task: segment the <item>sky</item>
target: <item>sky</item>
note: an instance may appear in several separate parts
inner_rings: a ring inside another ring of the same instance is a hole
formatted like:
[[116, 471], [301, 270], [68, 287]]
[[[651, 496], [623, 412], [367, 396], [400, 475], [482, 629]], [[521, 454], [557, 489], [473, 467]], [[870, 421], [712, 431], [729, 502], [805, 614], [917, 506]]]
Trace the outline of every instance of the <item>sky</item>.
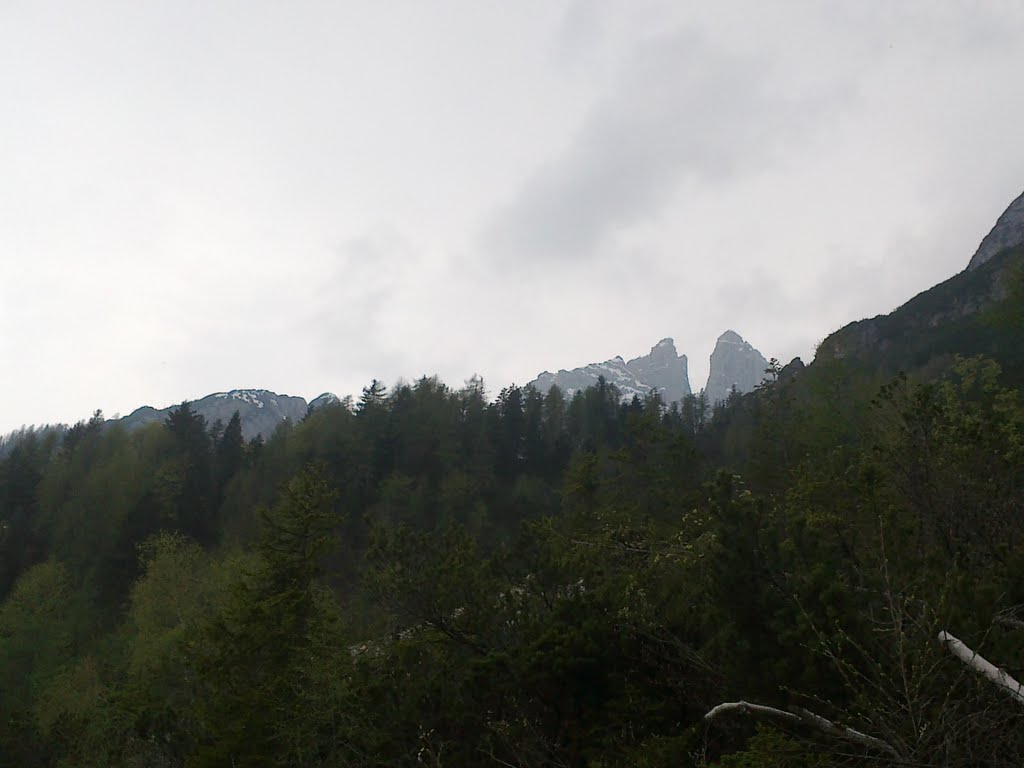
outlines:
[[715, 338], [733, 328], [768, 357], [812, 359], [817, 342], [848, 322], [885, 312], [963, 269], [996, 218], [1024, 188], [1024, 5], [1014, 1], [865, 0], [861, 2], [625, 0], [330, 0], [0, 1], [0, 434], [25, 424], [76, 422], [100, 408], [110, 416], [235, 388], [262, 388], [311, 399], [323, 391], [357, 395], [374, 377], [388, 383], [435, 374], [454, 388], [479, 373], [492, 393], [546, 371], [643, 353], [665, 336], [688, 356], [693, 389], [703, 387]]

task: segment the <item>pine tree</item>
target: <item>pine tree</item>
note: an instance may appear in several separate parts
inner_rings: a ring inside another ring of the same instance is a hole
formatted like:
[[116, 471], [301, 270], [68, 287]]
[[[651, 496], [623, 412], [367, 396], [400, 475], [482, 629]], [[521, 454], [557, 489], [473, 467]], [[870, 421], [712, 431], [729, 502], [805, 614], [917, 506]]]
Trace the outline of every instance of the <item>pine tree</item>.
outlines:
[[216, 444], [216, 482], [218, 499], [222, 499], [229, 481], [243, 467], [244, 451], [244, 443], [239, 413], [236, 409], [229, 421], [220, 439]]
[[263, 515], [263, 527], [257, 549], [261, 561], [257, 570], [240, 578], [225, 609], [202, 630], [189, 649], [189, 659], [201, 687], [196, 696], [197, 748], [189, 766], [255, 766], [282, 763], [282, 730], [302, 707], [300, 671], [307, 667], [309, 649], [330, 626], [330, 617], [317, 586], [321, 560], [335, 544], [333, 533], [339, 521], [335, 508], [336, 494], [323, 479], [323, 467], [312, 466], [289, 482], [279, 505]]

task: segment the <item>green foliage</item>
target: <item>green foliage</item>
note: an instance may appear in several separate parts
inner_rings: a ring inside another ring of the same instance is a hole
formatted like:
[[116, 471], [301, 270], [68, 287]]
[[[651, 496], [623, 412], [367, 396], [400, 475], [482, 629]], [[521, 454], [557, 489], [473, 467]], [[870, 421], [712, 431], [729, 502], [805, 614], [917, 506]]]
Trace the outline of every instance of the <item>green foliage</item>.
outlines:
[[278, 506], [263, 515], [264, 526], [257, 548], [259, 560], [254, 570], [241, 574], [225, 604], [190, 639], [184, 664], [195, 672], [198, 689], [194, 699], [195, 750], [188, 765], [264, 765], [273, 755], [287, 762], [297, 756], [287, 753], [287, 723], [302, 704], [301, 687], [304, 679], [296, 664], [307, 655], [320, 633], [332, 631], [333, 614], [316, 586], [321, 559], [331, 548], [338, 519], [334, 504], [336, 497], [322, 477], [322, 469], [313, 467], [299, 474], [288, 485]]
[[[666, 409], [655, 397], [623, 403], [608, 382], [573, 396], [508, 386], [490, 403], [479, 378], [454, 391], [435, 379], [367, 388], [358, 404], [320, 408], [263, 441], [244, 443], [238, 418], [210, 428], [184, 403], [166, 422], [129, 434], [95, 420], [60, 435], [25, 434], [0, 463], [0, 765], [319, 766], [645, 766], [1020, 765], [1023, 712], [946, 652], [934, 639], [945, 628], [1019, 678], [1024, 671], [1024, 557], [1024, 409], [1010, 379], [989, 359], [948, 357], [923, 380], [907, 375], [882, 383], [877, 370], [851, 358], [823, 359], [795, 377], [778, 377], [709, 416], [698, 396]], [[899, 759], [807, 724], [772, 720], [769, 727], [737, 713], [706, 723], [702, 716], [718, 703], [745, 699], [780, 708], [802, 707], [889, 743]]]

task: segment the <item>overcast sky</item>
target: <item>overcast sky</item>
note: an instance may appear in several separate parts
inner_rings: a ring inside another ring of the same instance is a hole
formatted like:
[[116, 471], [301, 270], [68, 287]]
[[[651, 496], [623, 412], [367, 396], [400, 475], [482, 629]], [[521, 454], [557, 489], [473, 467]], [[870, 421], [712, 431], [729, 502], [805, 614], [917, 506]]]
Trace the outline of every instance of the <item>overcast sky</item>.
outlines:
[[1024, 4], [1015, 1], [685, 2], [678, 0], [425, 0], [350, 2], [187, 0], [0, 1], [0, 433], [28, 423], [75, 422], [100, 407], [109, 416], [234, 388], [262, 388], [312, 398], [325, 390], [354, 395], [374, 377], [387, 381], [436, 373], [453, 387], [479, 372], [492, 392], [546, 370], [641, 354], [666, 335], [689, 357], [692, 385], [702, 387], [714, 340], [731, 327], [770, 357], [811, 359], [816, 342], [849, 321], [882, 313], [961, 270], [999, 214], [1024, 188]]

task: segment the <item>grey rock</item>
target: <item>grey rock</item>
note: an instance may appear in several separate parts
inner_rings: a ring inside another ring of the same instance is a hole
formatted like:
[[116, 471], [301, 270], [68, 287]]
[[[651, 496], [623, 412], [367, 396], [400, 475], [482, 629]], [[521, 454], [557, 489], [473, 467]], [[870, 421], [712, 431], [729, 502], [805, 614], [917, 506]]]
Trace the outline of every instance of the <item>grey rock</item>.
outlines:
[[324, 406], [340, 405], [341, 401], [336, 394], [325, 392], [310, 402], [308, 408], [311, 411]]
[[1001, 252], [1024, 243], [1024, 193], [1022, 193], [1001, 215], [992, 229], [984, 239], [970, 261], [967, 270], [974, 270]]
[[[192, 410], [201, 415], [211, 424], [219, 419], [226, 424], [237, 409], [241, 421], [243, 436], [248, 440], [260, 435], [268, 439], [280, 423], [287, 419], [296, 424], [307, 413], [307, 404], [304, 398], [277, 394], [267, 390], [243, 389], [209, 395], [199, 400], [189, 403]], [[166, 419], [169, 412], [179, 405], [174, 405], [159, 410], [145, 405], [119, 421], [125, 429], [132, 430], [154, 422], [161, 422]]]
[[779, 371], [778, 381], [789, 381], [795, 379], [805, 370], [806, 366], [800, 357], [795, 357], [791, 362], [786, 365]]
[[719, 337], [710, 358], [710, 371], [705, 393], [708, 405], [713, 407], [717, 403], [726, 400], [733, 388], [742, 393], [751, 391], [763, 381], [768, 363], [764, 356], [732, 330], [728, 330]]
[[634, 395], [644, 398], [650, 391], [652, 387], [640, 381], [628, 367], [623, 359], [619, 356], [603, 362], [590, 364], [570, 370], [561, 369], [555, 374], [546, 371], [542, 373], [530, 384], [542, 392], [546, 392], [553, 386], [557, 385], [567, 397], [571, 397], [578, 391], [597, 385], [599, 378], [603, 376], [606, 382], [617, 387], [623, 399], [631, 399]]
[[669, 403], [681, 400], [686, 395], [691, 394], [688, 376], [687, 359], [685, 355], [678, 355], [672, 338], [665, 338], [652, 348], [649, 355], [632, 359], [626, 363], [627, 369], [634, 374], [639, 381], [660, 392], [665, 403]]
[[530, 384], [544, 393], [556, 384], [569, 398], [577, 391], [596, 385], [600, 377], [617, 387], [623, 400], [628, 400], [635, 396], [644, 397], [657, 390], [667, 404], [691, 393], [687, 370], [687, 359], [685, 355], [677, 355], [672, 338], [665, 338], [653, 347], [648, 355], [631, 359], [627, 364], [620, 355], [600, 363], [593, 363], [570, 370], [561, 369], [557, 373], [543, 372]]

